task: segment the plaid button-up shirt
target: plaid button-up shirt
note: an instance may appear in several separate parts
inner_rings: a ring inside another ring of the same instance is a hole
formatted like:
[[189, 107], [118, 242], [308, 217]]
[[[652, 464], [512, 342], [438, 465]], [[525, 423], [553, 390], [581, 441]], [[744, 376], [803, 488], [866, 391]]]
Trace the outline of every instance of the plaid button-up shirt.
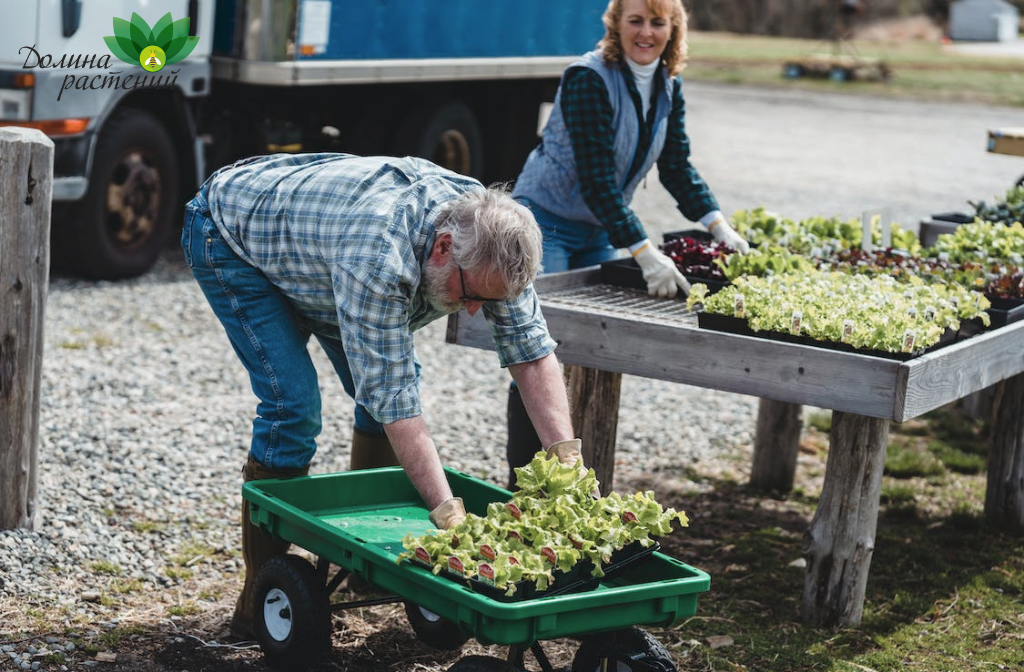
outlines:
[[[572, 146], [581, 193], [589, 209], [608, 231], [611, 244], [616, 247], [627, 247], [647, 237], [641, 222], [625, 201], [616, 181], [613, 112], [607, 89], [600, 75], [586, 66], [570, 69], [564, 76], [561, 94], [561, 109]], [[690, 147], [684, 124], [685, 112], [681, 79], [673, 78], [672, 105], [668, 119], [666, 142], [657, 161], [660, 180], [677, 202], [682, 213], [693, 222], [719, 207], [709, 188], [690, 161]], [[655, 109], [652, 104], [647, 119], [640, 126], [639, 141], [625, 183], [632, 179], [651, 147]], [[620, 70], [625, 79], [639, 118], [642, 110], [640, 96], [630, 69], [623, 65]], [[663, 90], [662, 77], [655, 77], [652, 95], [656, 98]]]
[[[351, 367], [356, 389], [355, 399], [380, 422], [389, 423], [421, 414], [413, 332], [445, 314], [431, 305], [425, 295], [423, 270], [433, 245], [437, 217], [449, 202], [465, 193], [483, 188], [478, 181], [452, 173], [423, 160], [326, 154], [258, 156], [219, 171], [206, 183], [211, 215], [228, 244], [243, 259], [261, 270], [293, 303], [315, 332], [340, 339]], [[532, 285], [514, 300], [485, 302], [483, 312], [489, 322], [501, 366], [538, 360], [555, 350]]]

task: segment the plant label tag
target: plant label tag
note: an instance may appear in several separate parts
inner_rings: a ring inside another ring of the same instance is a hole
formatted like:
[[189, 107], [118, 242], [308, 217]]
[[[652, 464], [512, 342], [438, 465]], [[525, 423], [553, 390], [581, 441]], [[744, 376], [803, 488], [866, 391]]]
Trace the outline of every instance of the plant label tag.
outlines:
[[924, 317], [928, 322], [934, 321], [936, 316], [936, 310], [934, 306], [928, 306], [925, 310]]
[[915, 339], [915, 333], [913, 329], [908, 329], [904, 334], [902, 351], [905, 353], [913, 352]]
[[517, 531], [513, 530], [509, 530], [508, 534], [508, 538], [516, 539], [517, 540], [522, 541], [522, 537], [521, 536]]
[[866, 252], [870, 253], [874, 251], [872, 231], [872, 223], [873, 217], [871, 213], [866, 210], [862, 215], [862, 231], [861, 248]]
[[508, 503], [506, 506], [509, 511], [513, 517], [517, 520], [521, 518], [521, 510], [513, 503]]
[[494, 561], [496, 557], [496, 553], [494, 549], [490, 546], [486, 544], [481, 545], [479, 550], [481, 555], [482, 556], [491, 561]]
[[625, 511], [621, 516], [623, 523], [634, 523], [638, 521], [637, 516], [633, 512], [629, 511]]
[[416, 560], [428, 566], [432, 565], [430, 555], [425, 548], [421, 547], [416, 547], [414, 551], [414, 556]]
[[843, 323], [842, 333], [841, 338], [841, 342], [847, 343], [851, 339], [854, 325], [853, 321], [850, 319], [845, 319]]
[[582, 541], [578, 540], [571, 535], [567, 535], [570, 542], [576, 549], [582, 549], [583, 545]]
[[451, 538], [451, 543], [453, 548], [457, 548], [460, 544], [460, 540], [458, 536], [454, 534], [453, 534]]
[[738, 318], [745, 318], [745, 307], [744, 296], [743, 294], [737, 293], [734, 300], [734, 316]]
[[481, 581], [485, 584], [491, 586], [495, 586], [495, 573], [493, 567], [489, 564], [483, 563], [478, 566], [478, 575]]
[[801, 331], [802, 315], [802, 311], [793, 311], [790, 330], [791, 335], [800, 335]]
[[514, 556], [508, 556], [508, 563], [510, 566], [513, 565], [521, 565], [521, 562]]
[[917, 316], [917, 311], [916, 307], [912, 306], [910, 306], [907, 310], [907, 316], [911, 319], [915, 319]]
[[465, 572], [464, 564], [458, 557], [454, 556], [450, 556], [448, 560], [448, 570], [460, 576], [464, 576]]
[[547, 561], [552, 564], [557, 564], [557, 557], [553, 549], [546, 546], [541, 548], [540, 552], [543, 557]]

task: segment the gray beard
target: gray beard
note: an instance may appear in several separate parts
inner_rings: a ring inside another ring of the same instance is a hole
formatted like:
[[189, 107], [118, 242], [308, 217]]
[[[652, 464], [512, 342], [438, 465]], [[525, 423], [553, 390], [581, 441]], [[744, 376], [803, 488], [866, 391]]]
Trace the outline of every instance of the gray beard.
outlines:
[[437, 310], [446, 314], [457, 312], [463, 308], [463, 303], [459, 301], [453, 302], [446, 298], [447, 291], [445, 286], [455, 266], [454, 262], [450, 261], [441, 267], [428, 261], [423, 272], [423, 289], [426, 300]]

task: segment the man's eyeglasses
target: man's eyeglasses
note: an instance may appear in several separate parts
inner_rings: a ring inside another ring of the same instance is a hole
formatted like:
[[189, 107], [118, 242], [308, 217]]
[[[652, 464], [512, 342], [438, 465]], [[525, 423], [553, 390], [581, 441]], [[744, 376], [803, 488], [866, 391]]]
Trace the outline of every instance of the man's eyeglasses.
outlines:
[[459, 266], [457, 266], [459, 272], [462, 294], [459, 298], [461, 302], [465, 303], [472, 302], [484, 302], [493, 300], [478, 296], [469, 295], [466, 288], [463, 269]]

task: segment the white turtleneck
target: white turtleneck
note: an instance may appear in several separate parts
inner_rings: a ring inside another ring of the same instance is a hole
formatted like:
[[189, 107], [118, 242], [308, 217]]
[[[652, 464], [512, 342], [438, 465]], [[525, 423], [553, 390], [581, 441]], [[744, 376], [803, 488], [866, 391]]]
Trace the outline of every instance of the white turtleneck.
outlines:
[[660, 59], [656, 59], [647, 65], [641, 65], [626, 56], [625, 59], [632, 72], [642, 103], [642, 110], [643, 118], [646, 119], [650, 105], [654, 75], [660, 66]]

